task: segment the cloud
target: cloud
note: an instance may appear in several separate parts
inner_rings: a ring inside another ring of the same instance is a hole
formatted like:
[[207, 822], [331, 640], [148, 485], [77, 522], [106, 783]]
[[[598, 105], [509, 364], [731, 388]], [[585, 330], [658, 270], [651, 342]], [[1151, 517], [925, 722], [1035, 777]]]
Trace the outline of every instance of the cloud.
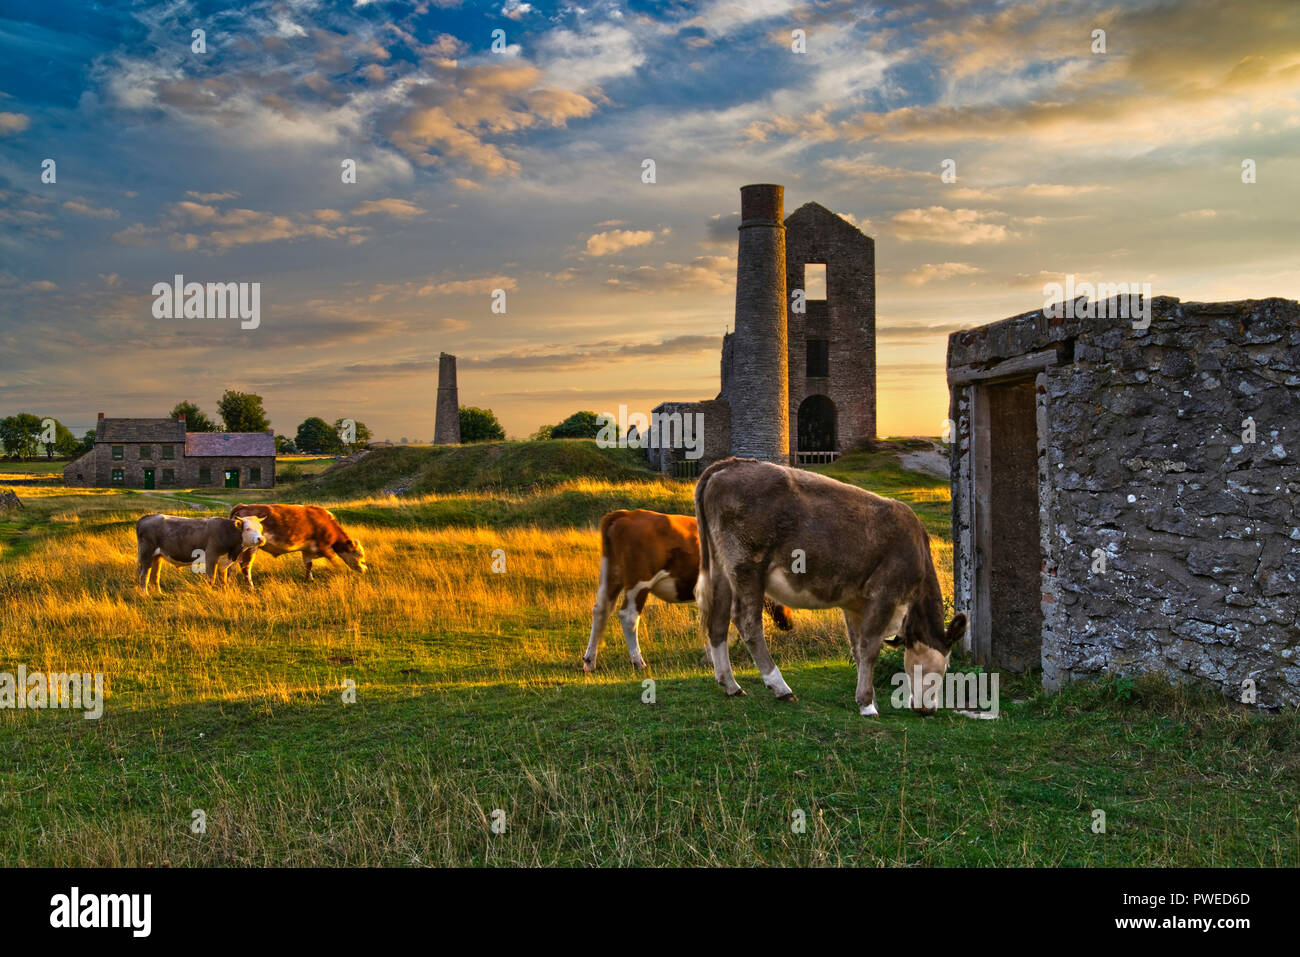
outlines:
[[27, 115], [19, 113], [0, 112], [0, 136], [5, 136], [23, 132], [30, 127], [30, 119]]
[[989, 214], [971, 209], [950, 209], [940, 206], [902, 210], [891, 217], [886, 226], [895, 237], [905, 242], [920, 241], [965, 245], [1002, 242], [1014, 236], [1004, 226], [987, 221]]
[[119, 212], [115, 209], [104, 207], [96, 207], [86, 201], [79, 199], [74, 199], [63, 202], [62, 208], [74, 213], [95, 218], [111, 219], [119, 216]]
[[535, 349], [522, 349], [486, 357], [470, 357], [460, 360], [461, 366], [502, 371], [552, 371], [599, 365], [648, 357], [664, 358], [675, 355], [717, 351], [721, 348], [721, 335], [683, 335], [656, 342], [629, 343], [619, 342], [601, 342], [574, 346], [564, 351], [542, 351]]
[[490, 175], [519, 175], [520, 162], [507, 156], [494, 139], [530, 129], [564, 127], [570, 119], [591, 116], [597, 105], [579, 93], [547, 85], [542, 70], [520, 59], [497, 64], [441, 67], [435, 80], [412, 87], [408, 96], [410, 111], [387, 124], [386, 131], [391, 141], [421, 167], [460, 162]]
[[442, 295], [446, 296], [457, 295], [491, 295], [499, 288], [510, 292], [517, 288], [517, 281], [510, 277], [497, 275], [463, 280], [447, 280], [425, 283], [416, 290], [418, 296]]
[[918, 268], [909, 271], [903, 274], [902, 278], [904, 282], [919, 286], [932, 282], [981, 273], [983, 270], [971, 264], [958, 262], [945, 262], [936, 264], [927, 263]]
[[114, 234], [112, 239], [120, 245], [145, 247], [162, 244], [176, 250], [214, 249], [220, 251], [246, 245], [307, 239], [342, 240], [351, 244], [364, 242], [369, 234], [365, 227], [344, 224], [331, 227], [325, 223], [338, 220], [329, 210], [317, 211], [310, 216], [299, 214], [283, 214], [240, 208], [224, 211], [213, 205], [184, 200], [169, 205], [155, 224], [136, 223]]
[[424, 209], [407, 200], [395, 198], [384, 198], [386, 199], [364, 201], [352, 210], [353, 215], [358, 216], [381, 214], [397, 218], [411, 218], [419, 216], [425, 213]]
[[238, 198], [240, 195], [239, 191], [204, 192], [189, 190], [185, 194], [193, 199], [206, 203], [218, 202], [230, 199]]
[[624, 249], [646, 245], [654, 241], [655, 233], [647, 230], [623, 230], [610, 230], [594, 234], [587, 239], [586, 248], [587, 253], [594, 256], [603, 256], [612, 254]]
[[614, 275], [606, 280], [606, 286], [614, 291], [639, 292], [652, 289], [663, 291], [705, 291], [717, 293], [735, 292], [736, 262], [735, 257], [707, 255], [697, 257], [688, 263], [667, 262], [661, 265], [645, 265], [633, 268], [615, 265]]

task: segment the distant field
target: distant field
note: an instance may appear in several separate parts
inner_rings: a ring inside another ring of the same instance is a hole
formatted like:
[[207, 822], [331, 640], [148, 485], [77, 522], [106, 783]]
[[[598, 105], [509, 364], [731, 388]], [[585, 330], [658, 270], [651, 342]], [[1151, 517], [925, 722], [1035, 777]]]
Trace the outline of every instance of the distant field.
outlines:
[[[976, 722], [947, 712], [926, 720], [884, 706], [879, 721], [860, 718], [853, 702], [854, 671], [838, 615], [800, 611], [795, 632], [773, 637], [773, 652], [800, 702], [782, 705], [764, 690], [742, 644], [732, 655], [748, 699], [727, 700], [703, 665], [694, 607], [650, 603], [642, 646], [657, 687], [650, 705], [613, 622], [595, 676], [580, 673], [599, 561], [594, 523], [614, 506], [691, 512], [691, 482], [663, 480], [619, 457], [593, 466], [615, 477], [561, 477], [566, 460], [592, 467], [592, 443], [504, 443], [467, 450], [388, 450], [296, 489], [328, 505], [368, 549], [370, 575], [323, 567], [307, 586], [296, 556], [256, 561], [257, 591], [209, 590], [187, 571], [165, 570], [161, 598], [135, 593], [133, 523], [140, 513], [192, 505], [196, 514], [224, 514], [232, 499], [290, 498], [291, 485], [273, 492], [20, 489], [28, 508], [0, 514], [0, 670], [104, 671], [110, 694], [102, 721], [60, 711], [0, 711], [0, 863], [11, 865], [602, 865], [1300, 865], [1300, 731], [1296, 717], [1249, 714], [1220, 699], [1155, 683], [1110, 680], [1043, 697], [1032, 677], [1003, 681], [1001, 720]], [[928, 527], [945, 595], [952, 595], [946, 483], [902, 470], [888, 451], [848, 457], [827, 471], [909, 502]], [[886, 649], [876, 672], [877, 699], [887, 703], [902, 655]], [[470, 470], [491, 485], [452, 493], [429, 488]], [[382, 489], [410, 477], [427, 490], [395, 497]], [[1106, 834], [1091, 833], [1093, 808], [1107, 811]], [[190, 833], [193, 810], [206, 812], [207, 833]], [[790, 829], [795, 810], [806, 813], [806, 833]], [[342, 702], [344, 682], [355, 682], [356, 704]], [[504, 812], [505, 834], [490, 830], [495, 810]], [[506, 573], [492, 573], [495, 551], [505, 554]]]

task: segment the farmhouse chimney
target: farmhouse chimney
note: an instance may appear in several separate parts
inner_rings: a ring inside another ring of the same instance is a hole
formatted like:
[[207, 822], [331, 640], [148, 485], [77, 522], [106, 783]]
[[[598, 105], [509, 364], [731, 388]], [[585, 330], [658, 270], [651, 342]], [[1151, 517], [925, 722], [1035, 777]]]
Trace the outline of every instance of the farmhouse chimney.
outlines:
[[755, 184], [741, 187], [741, 220], [739, 228], [736, 305], [729, 384], [731, 388], [731, 454], [787, 465], [790, 459], [785, 234], [783, 219], [783, 185]]
[[105, 414], [102, 412], [98, 412], [98, 419], [101, 420], [105, 418]]
[[456, 364], [456, 356], [441, 352], [439, 359], [439, 373], [436, 412], [434, 444], [459, 444], [461, 440], [459, 421], [459, 409]]

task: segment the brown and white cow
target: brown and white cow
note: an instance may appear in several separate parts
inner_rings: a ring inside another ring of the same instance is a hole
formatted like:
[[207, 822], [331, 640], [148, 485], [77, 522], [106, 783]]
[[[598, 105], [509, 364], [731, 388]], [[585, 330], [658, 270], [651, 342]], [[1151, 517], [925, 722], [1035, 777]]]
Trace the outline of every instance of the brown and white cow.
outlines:
[[[696, 520], [691, 516], [665, 514], [647, 510], [616, 510], [601, 519], [601, 567], [589, 644], [583, 658], [583, 670], [595, 671], [598, 647], [608, 619], [621, 593], [626, 593], [619, 615], [632, 664], [639, 670], [647, 667], [639, 649], [638, 635], [640, 616], [651, 593], [670, 604], [694, 601], [700, 554]], [[792, 628], [787, 609], [768, 603], [768, 613], [782, 631]]]
[[[905, 669], [910, 681], [920, 667], [923, 683], [930, 674], [944, 675], [953, 646], [966, 631], [966, 615], [959, 612], [945, 630], [942, 596], [923, 525], [907, 505], [818, 474], [750, 459], [728, 458], [708, 467], [697, 482], [695, 499], [702, 553], [697, 595], [717, 680], [730, 695], [745, 694], [734, 678], [727, 646], [727, 630], [733, 617], [767, 686], [783, 701], [795, 698], [771, 657], [763, 635], [761, 610], [764, 594], [794, 608], [841, 608], [858, 668], [856, 699], [862, 716], [877, 716], [873, 686], [873, 668], [883, 640], [897, 634], [903, 644]], [[922, 712], [920, 688], [912, 688], [912, 708]]]
[[[337, 558], [359, 573], [365, 574], [368, 569], [363, 546], [345, 532], [333, 513], [322, 507], [284, 504], [256, 505], [239, 504], [231, 508], [231, 518], [256, 517], [260, 519], [266, 538], [262, 551], [276, 557], [293, 552], [301, 552], [305, 566], [305, 581], [312, 581], [312, 561], [321, 558], [331, 561]], [[255, 554], [250, 553], [240, 559], [241, 573], [251, 586], [251, 568]]]
[[179, 517], [156, 513], [140, 517], [136, 524], [138, 584], [144, 592], [148, 593], [150, 579], [161, 595], [160, 570], [164, 560], [179, 566], [189, 565], [207, 576], [209, 584], [214, 587], [219, 573], [225, 581], [230, 565], [243, 556], [250, 555], [266, 541], [260, 520], [255, 517], [236, 519], [214, 517], [208, 518]]

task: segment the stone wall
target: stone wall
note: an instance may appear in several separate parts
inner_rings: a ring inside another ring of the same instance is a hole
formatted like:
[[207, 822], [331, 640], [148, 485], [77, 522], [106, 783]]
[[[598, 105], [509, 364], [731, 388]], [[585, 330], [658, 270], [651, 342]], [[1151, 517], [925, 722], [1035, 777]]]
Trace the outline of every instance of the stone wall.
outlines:
[[[651, 412], [663, 416], [677, 413], [683, 415], [703, 414], [703, 455], [697, 461], [700, 470], [730, 454], [731, 431], [730, 426], [730, 408], [725, 398], [695, 402], [665, 402], [655, 407]], [[677, 448], [654, 448], [644, 447], [644, 452], [652, 467], [670, 475], [675, 473], [678, 462], [686, 462], [685, 450]]]
[[[183, 473], [178, 472], [178, 483], [184, 487], [224, 487], [224, 470], [231, 469], [239, 469], [239, 488], [273, 488], [275, 480], [275, 458], [270, 456], [260, 457], [235, 457], [201, 456], [186, 459]], [[200, 483], [200, 468], [210, 468], [211, 483]], [[261, 469], [261, 481], [252, 482], [249, 477], [251, 468]]]
[[[798, 451], [797, 423], [800, 406], [809, 395], [827, 395], [836, 406], [837, 448], [844, 451], [862, 446], [876, 437], [876, 374], [874, 241], [834, 213], [815, 203], [805, 204], [786, 219], [786, 264], [788, 289], [805, 288], [805, 264], [826, 263], [826, 300], [807, 301], [805, 313], [788, 312], [789, 412], [792, 451]], [[829, 342], [828, 377], [810, 378], [806, 375], [806, 342], [812, 338]]]
[[956, 435], [952, 448], [954, 557], [957, 608], [969, 608], [976, 597], [977, 469], [973, 460], [972, 397], [982, 386], [961, 378], [983, 373], [1017, 373], [1016, 362], [1036, 354], [1040, 364], [1022, 368], [1037, 384], [1043, 681], [1048, 689], [1087, 676], [1152, 672], [1209, 683], [1240, 700], [1245, 680], [1254, 683], [1261, 706], [1300, 705], [1300, 303], [1282, 299], [1206, 304], [1161, 297], [1153, 300], [1150, 327], [1136, 330], [1129, 318], [1050, 318], [1038, 311], [950, 336], [948, 361]]

